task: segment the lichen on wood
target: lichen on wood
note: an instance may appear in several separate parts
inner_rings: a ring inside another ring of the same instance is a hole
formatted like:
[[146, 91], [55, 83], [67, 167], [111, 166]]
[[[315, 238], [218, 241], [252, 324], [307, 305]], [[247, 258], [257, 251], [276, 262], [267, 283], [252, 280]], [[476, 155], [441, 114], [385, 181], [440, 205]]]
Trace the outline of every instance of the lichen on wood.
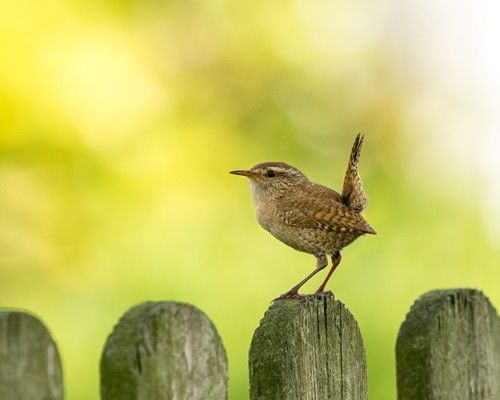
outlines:
[[101, 359], [101, 400], [223, 400], [227, 398], [227, 362], [225, 350], [215, 327], [205, 314], [192, 305], [174, 302], [150, 302], [135, 306], [125, 313], [108, 338]]
[[297, 299], [276, 300], [265, 314], [253, 337], [249, 355], [250, 389], [250, 400], [367, 400], [366, 356], [361, 335], [356, 320], [341, 302], [335, 300], [331, 294], [301, 296]]
[[500, 320], [496, 311], [487, 298], [479, 291], [471, 289], [454, 289], [452, 290], [437, 290], [426, 293], [415, 302], [400, 329], [396, 347], [398, 400], [500, 400]]
[[0, 399], [5, 400], [63, 400], [63, 379], [61, 363], [57, 347], [43, 323], [34, 316], [24, 312], [16, 311], [0, 311]]

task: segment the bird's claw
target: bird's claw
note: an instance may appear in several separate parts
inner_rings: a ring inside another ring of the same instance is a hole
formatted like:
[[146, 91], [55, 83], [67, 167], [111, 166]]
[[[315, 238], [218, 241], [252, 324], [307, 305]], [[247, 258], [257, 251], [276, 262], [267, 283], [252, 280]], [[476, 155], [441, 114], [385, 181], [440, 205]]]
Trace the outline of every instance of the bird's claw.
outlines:
[[315, 293], [316, 296], [321, 297], [329, 297], [334, 296], [332, 292], [328, 290], [328, 291], [319, 290], [319, 288]]
[[299, 291], [289, 291], [285, 293], [274, 299], [274, 301], [278, 300], [289, 299], [294, 299], [299, 298], [302, 296], [297, 292]]

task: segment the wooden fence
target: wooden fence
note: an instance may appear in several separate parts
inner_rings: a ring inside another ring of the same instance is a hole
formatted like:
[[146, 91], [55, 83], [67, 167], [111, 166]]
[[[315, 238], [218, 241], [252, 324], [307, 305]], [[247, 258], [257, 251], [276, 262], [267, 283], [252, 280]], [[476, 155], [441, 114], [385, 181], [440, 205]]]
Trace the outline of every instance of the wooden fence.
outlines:
[[[367, 369], [363, 341], [356, 320], [341, 302], [328, 295], [320, 296], [313, 295], [298, 299], [276, 301], [269, 307], [253, 337], [249, 354], [250, 400], [367, 400]], [[101, 358], [101, 400], [222, 400], [227, 398], [227, 359], [223, 345], [215, 327], [204, 313], [191, 305], [174, 302], [153, 302], [137, 305], [125, 313], [107, 339]], [[480, 291], [469, 289], [431, 291], [420, 297], [411, 308], [399, 331], [396, 348], [398, 400], [500, 400], [500, 319], [495, 309]], [[0, 400], [58, 400], [64, 398], [61, 362], [56, 345], [40, 320], [26, 312], [4, 311], [0, 313]]]

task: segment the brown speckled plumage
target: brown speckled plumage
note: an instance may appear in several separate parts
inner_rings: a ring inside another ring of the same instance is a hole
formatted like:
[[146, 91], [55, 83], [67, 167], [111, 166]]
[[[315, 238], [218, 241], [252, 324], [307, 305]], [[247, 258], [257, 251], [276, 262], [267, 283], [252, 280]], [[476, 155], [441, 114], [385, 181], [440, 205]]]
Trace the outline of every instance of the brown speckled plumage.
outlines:
[[362, 212], [366, 206], [368, 201], [363, 191], [361, 180], [357, 170], [357, 167], [359, 160], [364, 137], [362, 135], [358, 134], [353, 145], [347, 169], [344, 180], [342, 195], [342, 202], [345, 204], [351, 209], [358, 212]]
[[340, 251], [363, 234], [376, 234], [360, 213], [367, 205], [367, 199], [363, 191], [360, 177], [357, 170], [363, 138], [358, 134], [353, 146], [344, 181], [342, 195], [327, 187], [310, 181], [304, 174], [294, 167], [282, 162], [267, 162], [256, 165], [249, 170], [232, 171], [233, 174], [242, 175], [249, 177], [258, 222], [265, 229], [282, 242], [297, 250], [312, 254], [317, 257], [317, 269], [281, 297], [298, 296], [298, 290], [310, 277], [327, 266], [327, 255], [332, 256], [333, 265], [325, 280], [317, 291], [322, 292], [327, 281], [340, 261]]

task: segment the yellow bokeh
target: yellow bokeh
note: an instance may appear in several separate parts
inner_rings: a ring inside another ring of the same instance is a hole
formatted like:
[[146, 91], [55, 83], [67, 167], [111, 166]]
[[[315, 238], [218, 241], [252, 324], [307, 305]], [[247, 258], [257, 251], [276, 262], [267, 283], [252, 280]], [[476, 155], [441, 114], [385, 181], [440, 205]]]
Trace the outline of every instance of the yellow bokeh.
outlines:
[[370, 399], [395, 399], [394, 347], [397, 330], [412, 302], [426, 290], [453, 287], [481, 288], [494, 304], [500, 305], [500, 175], [498, 107], [500, 83], [496, 73], [500, 63], [491, 31], [499, 33], [495, 21], [487, 19], [484, 32], [476, 31], [465, 6], [455, 7], [448, 19], [440, 19], [441, 9], [424, 0], [428, 15], [393, 0], [380, 7], [366, 1], [183, 2], [95, 2], [53, 0], [41, 2], [3, 1], [0, 7], [0, 307], [29, 309], [44, 319], [62, 352], [67, 399], [83, 400], [98, 398], [98, 365], [102, 344], [120, 315], [132, 305], [147, 300], [174, 300], [191, 302], [206, 312], [217, 326], [228, 351], [230, 399], [248, 398], [247, 353], [251, 337], [270, 301], [313, 269], [313, 257], [290, 250], [257, 227], [246, 182], [227, 173], [266, 160], [281, 160], [296, 165], [314, 180], [340, 190], [350, 147], [357, 131], [366, 134], [360, 169], [370, 202], [365, 216], [378, 233], [377, 237], [364, 237], [345, 250], [343, 261], [331, 282], [331, 288], [357, 317], [367, 347]]

